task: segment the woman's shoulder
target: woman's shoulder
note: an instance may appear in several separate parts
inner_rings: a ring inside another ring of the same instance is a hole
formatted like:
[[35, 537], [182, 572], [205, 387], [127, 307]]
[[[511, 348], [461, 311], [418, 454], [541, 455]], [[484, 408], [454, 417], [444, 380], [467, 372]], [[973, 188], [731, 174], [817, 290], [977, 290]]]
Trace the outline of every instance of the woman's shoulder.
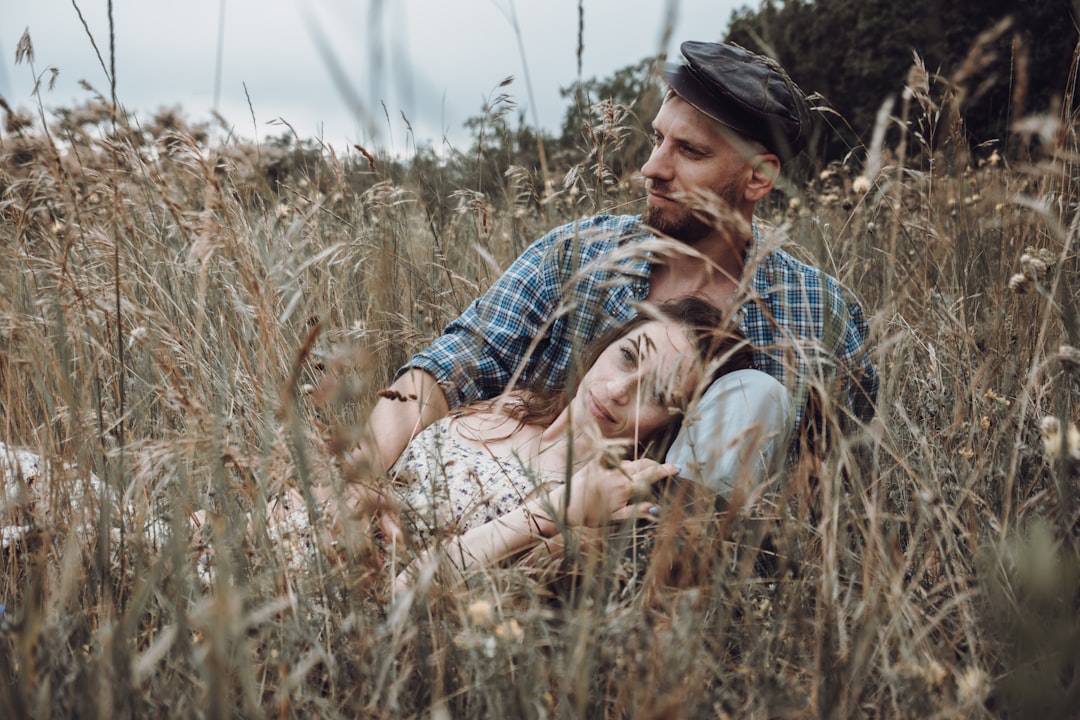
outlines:
[[493, 399], [474, 404], [453, 414], [449, 429], [464, 440], [486, 446], [504, 439], [518, 438], [532, 434], [540, 430], [532, 425], [516, 419], [514, 410], [521, 406], [532, 395], [526, 390], [516, 390]]
[[428, 426], [409, 443], [390, 474], [399, 478], [423, 474], [432, 462], [443, 464], [448, 457], [453, 457], [456, 462], [462, 462], [469, 457], [518, 457], [528, 461], [529, 455], [526, 449], [541, 431], [540, 427], [519, 421], [513, 417], [513, 408], [527, 397], [527, 392], [515, 391], [495, 399], [471, 405]]

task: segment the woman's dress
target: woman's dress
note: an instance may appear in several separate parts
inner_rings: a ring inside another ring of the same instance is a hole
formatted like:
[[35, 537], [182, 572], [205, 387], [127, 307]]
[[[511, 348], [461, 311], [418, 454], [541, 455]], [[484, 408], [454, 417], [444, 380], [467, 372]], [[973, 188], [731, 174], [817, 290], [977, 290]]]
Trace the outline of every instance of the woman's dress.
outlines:
[[[50, 504], [50, 499], [69, 498], [75, 521], [75, 530], [81, 534], [86, 532], [86, 507], [101, 497], [101, 482], [93, 473], [82, 472], [69, 464], [50, 462], [36, 453], [0, 442], [0, 548], [6, 549], [22, 541], [35, 525], [41, 523], [49, 524], [65, 518], [57, 512], [59, 506]], [[59, 484], [65, 485], [66, 493], [59, 493]]]
[[[536, 493], [539, 487], [564, 478], [537, 473], [515, 457], [498, 457], [485, 448], [464, 440], [453, 425], [454, 418], [445, 418], [427, 427], [411, 441], [390, 472], [401, 504], [403, 526], [412, 531], [419, 547], [428, 547], [441, 540], [453, 537], [511, 512]], [[28, 519], [46, 510], [45, 500], [50, 479], [60, 469], [32, 452], [0, 444], [0, 547], [6, 548], [22, 539], [31, 528]], [[290, 567], [302, 567], [314, 549], [314, 535], [306, 505], [301, 504], [267, 528], [270, 539], [281, 547]], [[76, 475], [71, 486], [72, 509], [86, 512], [84, 506], [100, 496], [101, 482], [90, 473], [86, 483], [70, 466], [62, 465], [65, 476]], [[200, 572], [207, 571], [208, 558], [200, 557]], [[161, 521], [151, 524], [160, 533], [166, 526]], [[75, 529], [81, 533], [86, 529], [81, 524]]]
[[437, 539], [461, 534], [514, 510], [535, 494], [539, 487], [562, 479], [539, 473], [514, 456], [498, 457], [486, 449], [464, 440], [452, 425], [454, 418], [445, 418], [427, 427], [412, 440], [391, 470], [403, 507], [403, 517], [425, 547]]

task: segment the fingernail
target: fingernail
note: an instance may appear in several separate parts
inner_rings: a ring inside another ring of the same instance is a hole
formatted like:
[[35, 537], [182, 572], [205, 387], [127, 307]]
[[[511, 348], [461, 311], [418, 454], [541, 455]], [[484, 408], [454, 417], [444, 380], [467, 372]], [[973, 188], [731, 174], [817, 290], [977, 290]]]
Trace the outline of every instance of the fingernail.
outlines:
[[656, 517], [660, 516], [661, 511], [659, 506], [654, 505], [649, 508], [648, 512], [651, 516]]

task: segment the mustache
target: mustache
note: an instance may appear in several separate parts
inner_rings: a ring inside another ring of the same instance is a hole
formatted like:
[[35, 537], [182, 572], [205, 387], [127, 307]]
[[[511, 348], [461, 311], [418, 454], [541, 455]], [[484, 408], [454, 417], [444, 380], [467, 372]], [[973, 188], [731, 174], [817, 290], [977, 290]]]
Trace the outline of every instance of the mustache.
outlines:
[[670, 189], [667, 183], [659, 182], [652, 180], [647, 180], [645, 184], [646, 192], [654, 192], [662, 195], [669, 196], [671, 195]]

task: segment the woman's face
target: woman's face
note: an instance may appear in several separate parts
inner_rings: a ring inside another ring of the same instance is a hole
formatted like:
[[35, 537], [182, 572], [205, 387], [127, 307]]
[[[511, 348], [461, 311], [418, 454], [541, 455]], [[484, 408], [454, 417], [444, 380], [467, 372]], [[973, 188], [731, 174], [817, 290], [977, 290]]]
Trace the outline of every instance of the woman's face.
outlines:
[[700, 370], [696, 361], [696, 348], [680, 324], [650, 320], [605, 348], [582, 379], [571, 403], [575, 419], [587, 418], [596, 423], [602, 436], [608, 438], [631, 439], [639, 443], [672, 423], [676, 412], [685, 407], [700, 377]]

